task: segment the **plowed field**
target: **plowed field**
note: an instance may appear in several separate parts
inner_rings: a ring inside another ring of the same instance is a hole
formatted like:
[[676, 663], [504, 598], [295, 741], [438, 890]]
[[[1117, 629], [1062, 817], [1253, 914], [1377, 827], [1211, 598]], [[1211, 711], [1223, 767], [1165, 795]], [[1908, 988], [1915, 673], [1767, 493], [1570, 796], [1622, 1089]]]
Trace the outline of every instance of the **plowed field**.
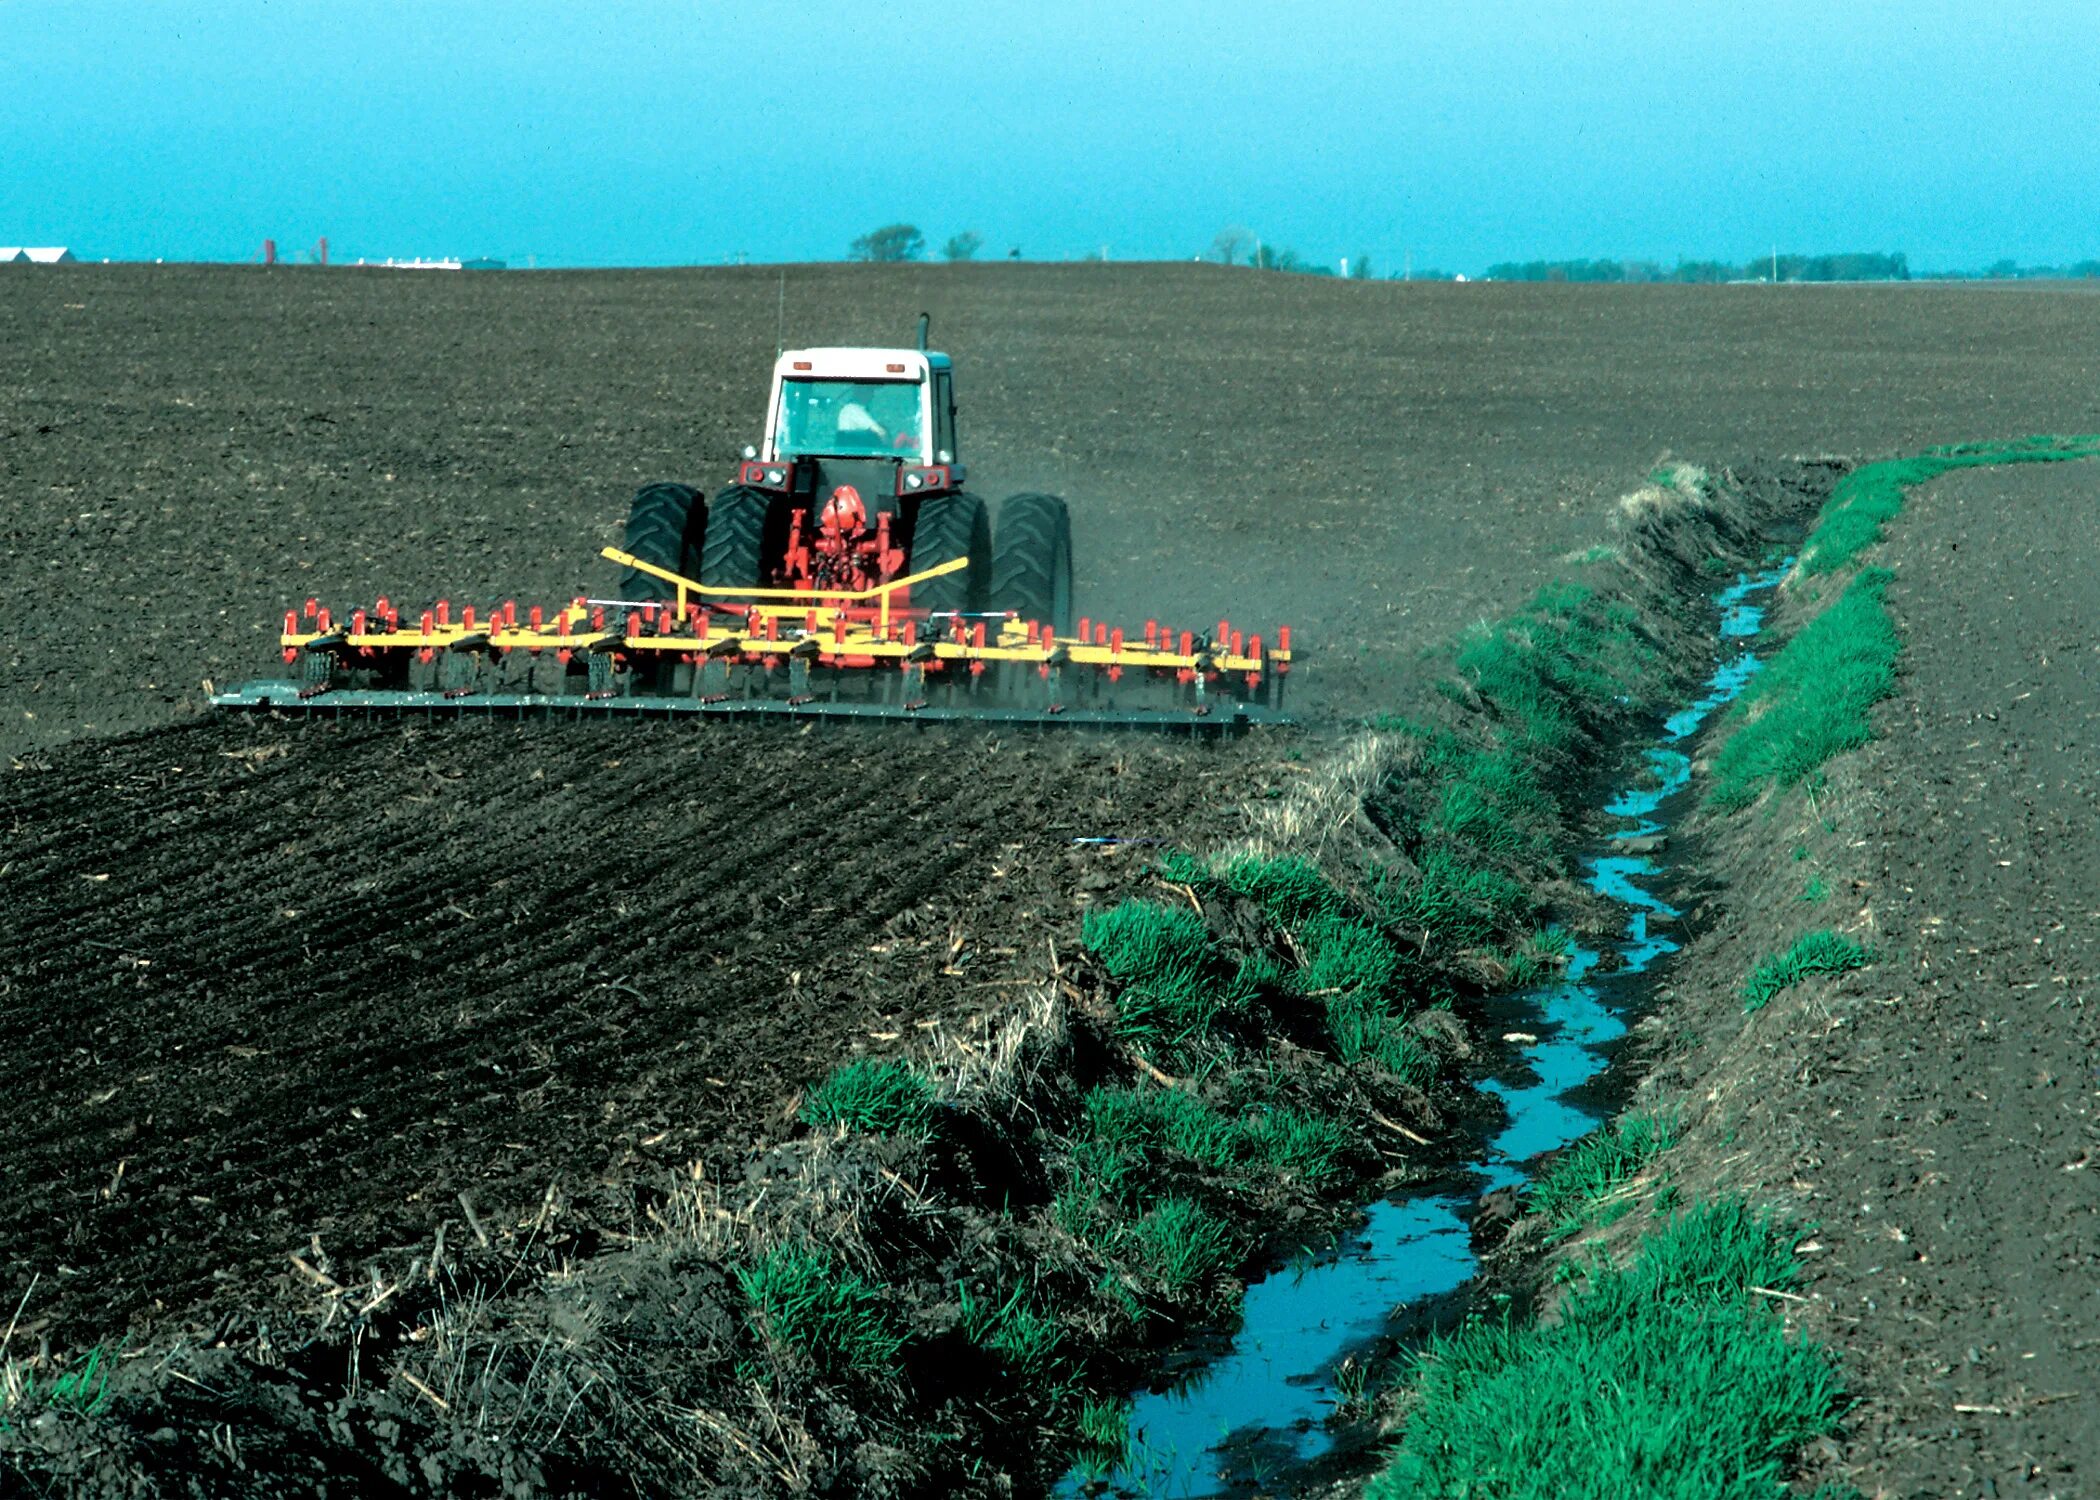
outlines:
[[0, 826], [7, 836], [9, 1069], [16, 1108], [0, 1219], [8, 1285], [42, 1270], [41, 1312], [99, 1322], [253, 1295], [314, 1235], [337, 1261], [425, 1241], [466, 1191], [492, 1222], [532, 1211], [551, 1186], [597, 1223], [635, 1228], [633, 1184], [699, 1160], [733, 1173], [741, 1150], [779, 1126], [782, 1097], [849, 1055], [983, 1015], [1073, 941], [1076, 897], [1118, 885], [1146, 845], [1074, 844], [1101, 837], [1210, 841], [1228, 833], [1255, 747], [1217, 752], [1215, 785], [1178, 748], [1159, 742], [997, 741], [898, 731], [542, 725], [441, 731], [276, 726], [235, 720], [130, 737], [0, 781]]
[[[597, 585], [631, 489], [656, 477], [715, 484], [759, 426], [779, 282], [761, 270], [482, 277], [85, 267], [0, 277], [0, 739], [21, 767], [0, 777], [0, 1005], [15, 1109], [0, 1207], [0, 1294], [40, 1281], [25, 1326], [62, 1337], [255, 1303], [316, 1234], [337, 1262], [426, 1239], [467, 1190], [489, 1215], [528, 1212], [554, 1182], [606, 1229], [632, 1220], [635, 1183], [699, 1155], [731, 1165], [830, 1060], [978, 1013], [1074, 931], [1075, 898], [1112, 895], [1146, 845], [1073, 845], [1078, 836], [1210, 841], [1232, 831], [1229, 809], [1286, 775], [1275, 739], [1228, 745], [736, 727], [310, 728], [191, 723], [201, 686], [266, 670], [283, 605], [308, 594], [560, 598]], [[1435, 287], [1344, 284], [1189, 267], [794, 269], [787, 274], [788, 342], [896, 342], [923, 306], [959, 367], [973, 489], [1060, 489], [1075, 502], [1083, 609], [1298, 626], [1309, 654], [1298, 700], [1328, 719], [1402, 702], [1423, 649], [1527, 594], [1665, 448], [1706, 463], [1777, 451], [1878, 452], [1988, 433], [2100, 429], [2100, 298], [2065, 290]]]

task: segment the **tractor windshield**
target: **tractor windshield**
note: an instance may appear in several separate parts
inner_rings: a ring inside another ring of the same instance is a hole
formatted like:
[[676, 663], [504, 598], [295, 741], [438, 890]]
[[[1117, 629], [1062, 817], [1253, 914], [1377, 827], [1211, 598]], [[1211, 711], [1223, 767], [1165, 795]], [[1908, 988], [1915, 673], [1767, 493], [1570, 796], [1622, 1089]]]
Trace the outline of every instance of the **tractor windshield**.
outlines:
[[808, 455], [909, 457], [923, 450], [921, 384], [914, 381], [864, 381], [793, 379], [783, 381], [776, 447], [782, 457]]

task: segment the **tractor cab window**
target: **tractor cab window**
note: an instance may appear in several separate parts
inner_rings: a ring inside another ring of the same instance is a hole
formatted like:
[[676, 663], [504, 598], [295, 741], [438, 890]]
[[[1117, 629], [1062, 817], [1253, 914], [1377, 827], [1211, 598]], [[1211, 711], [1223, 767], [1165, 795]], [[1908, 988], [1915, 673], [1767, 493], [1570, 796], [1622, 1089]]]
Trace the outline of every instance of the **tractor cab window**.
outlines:
[[802, 380], [783, 381], [777, 447], [783, 457], [804, 455], [910, 457], [922, 451], [922, 385], [907, 381]]
[[956, 454], [952, 377], [946, 370], [936, 372], [934, 383], [934, 447], [937, 453]]

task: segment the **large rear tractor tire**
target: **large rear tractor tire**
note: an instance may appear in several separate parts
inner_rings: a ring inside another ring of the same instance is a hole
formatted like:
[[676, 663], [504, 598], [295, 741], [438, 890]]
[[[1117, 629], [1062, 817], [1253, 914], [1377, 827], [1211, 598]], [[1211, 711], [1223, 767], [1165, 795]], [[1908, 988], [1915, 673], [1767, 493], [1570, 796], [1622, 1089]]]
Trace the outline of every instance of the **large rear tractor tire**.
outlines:
[[1021, 619], [1049, 625], [1058, 635], [1069, 636], [1074, 628], [1073, 579], [1071, 526], [1066, 504], [1059, 496], [1023, 492], [1007, 498], [1000, 507], [995, 535], [988, 608], [995, 611], [1011, 611]]
[[[708, 521], [708, 508], [702, 495], [691, 486], [661, 481], [639, 489], [630, 504], [623, 550], [646, 562], [688, 578], [697, 578]], [[630, 568], [622, 571], [619, 598], [630, 601], [670, 599], [675, 591], [672, 585], [650, 574]]]
[[736, 484], [719, 491], [710, 508], [710, 522], [699, 567], [698, 580], [709, 587], [752, 589], [766, 585], [767, 551], [773, 497], [764, 491]]
[[975, 496], [959, 493], [929, 497], [918, 503], [905, 570], [911, 575], [959, 558], [968, 558], [968, 567], [912, 587], [910, 606], [938, 613], [983, 613], [991, 581], [991, 531], [985, 507]]

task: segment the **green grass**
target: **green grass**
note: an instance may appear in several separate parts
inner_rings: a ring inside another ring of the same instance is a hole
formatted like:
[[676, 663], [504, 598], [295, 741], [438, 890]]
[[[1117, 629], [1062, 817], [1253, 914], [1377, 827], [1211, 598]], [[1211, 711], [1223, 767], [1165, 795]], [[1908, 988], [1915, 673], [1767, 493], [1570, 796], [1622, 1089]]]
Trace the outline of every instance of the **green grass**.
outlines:
[[1649, 483], [1660, 488], [1674, 491], [1686, 499], [1696, 501], [1705, 498], [1711, 489], [1711, 476], [1706, 468], [1686, 462], [1676, 461], [1662, 464], [1652, 469], [1648, 476]]
[[1249, 854], [1228, 861], [1218, 871], [1197, 871], [1184, 862], [1180, 878], [1193, 878], [1196, 884], [1224, 888], [1257, 903], [1277, 922], [1293, 929], [1315, 919], [1340, 915], [1348, 903], [1324, 873], [1307, 860], [1293, 856], [1271, 857]]
[[1798, 899], [1808, 903], [1819, 903], [1827, 899], [1830, 893], [1827, 883], [1821, 876], [1811, 876], [1805, 883]]
[[973, 1343], [997, 1355], [1015, 1376], [1031, 1383], [1059, 1383], [1064, 1364], [1062, 1326], [1019, 1287], [999, 1300], [974, 1298], [966, 1284], [957, 1284], [964, 1334]]
[[1768, 786], [1791, 788], [1816, 772], [1833, 756], [1868, 743], [1874, 735], [1870, 714], [1875, 704], [1893, 694], [1900, 643], [1882, 598], [1892, 574], [1884, 568], [1864, 569], [1833, 604], [1812, 620], [1749, 683], [1728, 716], [1735, 727], [1714, 758], [1711, 803], [1727, 811], [1753, 804]]
[[[1813, 776], [1831, 757], [1872, 740], [1872, 706], [1893, 693], [1900, 643], [1882, 598], [1892, 574], [1878, 567], [1862, 570], [1834, 603], [1809, 623], [1749, 685], [1729, 714], [1736, 727], [1716, 756], [1710, 802], [1726, 811], [1747, 807], [1769, 787], [1789, 788]], [[1799, 558], [1800, 572], [1808, 578], [1842, 569], [1882, 538], [1887, 524], [1900, 512], [1908, 489], [1960, 468], [2080, 459], [2100, 455], [2100, 435], [2069, 437], [2036, 436], [2011, 442], [1956, 445], [1862, 466], [1838, 482]]]
[[1551, 1237], [1559, 1240], [1579, 1232], [1589, 1223], [1601, 1204], [1674, 1143], [1678, 1125], [1673, 1117], [1650, 1112], [1629, 1112], [1572, 1146], [1539, 1175], [1531, 1191], [1529, 1208], [1549, 1220]]
[[1256, 904], [1290, 936], [1302, 961], [1294, 972], [1286, 972], [1263, 955], [1242, 966], [1240, 976], [1249, 992], [1261, 986], [1294, 992], [1321, 1005], [1330, 1039], [1344, 1063], [1372, 1059], [1411, 1081], [1420, 1079], [1433, 1062], [1403, 1025], [1410, 981], [1420, 981], [1419, 964], [1410, 963], [1381, 928], [1358, 913], [1348, 898], [1314, 864], [1293, 856], [1244, 855], [1219, 865], [1174, 852], [1161, 861], [1161, 874], [1201, 892], [1228, 891]]
[[1091, 1147], [1084, 1160], [1101, 1196], [1125, 1196], [1143, 1181], [1149, 1161], [1160, 1151], [1176, 1152], [1214, 1170], [1241, 1176], [1269, 1174], [1301, 1182], [1318, 1190], [1343, 1177], [1348, 1142], [1342, 1128], [1332, 1120], [1282, 1106], [1262, 1105], [1235, 1116], [1184, 1090], [1149, 1087], [1097, 1087], [1086, 1097], [1085, 1112]]
[[1237, 1283], [1227, 1280], [1240, 1255], [1229, 1225], [1189, 1197], [1170, 1196], [1122, 1230], [1115, 1247], [1141, 1275], [1152, 1281], [1173, 1301], [1225, 1305], [1238, 1295]]
[[1082, 923], [1082, 941], [1122, 985], [1117, 998], [1117, 1033], [1137, 1045], [1176, 1052], [1209, 1037], [1222, 1020], [1244, 1008], [1252, 1000], [1261, 970], [1251, 972], [1218, 949], [1201, 917], [1185, 907], [1129, 898], [1113, 908], [1089, 912]]
[[1621, 603], [1596, 603], [1593, 589], [1558, 578], [1541, 589], [1523, 609], [1502, 621], [1478, 625], [1460, 640], [1454, 663], [1459, 678], [1487, 700], [1518, 740], [1535, 755], [1557, 755], [1572, 748], [1584, 714], [1630, 696], [1653, 652], [1635, 633], [1636, 612]]
[[1074, 1447], [1074, 1462], [1096, 1478], [1112, 1473], [1123, 1466], [1130, 1448], [1129, 1403], [1114, 1397], [1089, 1397], [1082, 1404], [1076, 1425]]
[[888, 1377], [905, 1340], [891, 1322], [883, 1292], [828, 1252], [810, 1244], [792, 1243], [775, 1247], [752, 1266], [739, 1268], [736, 1275], [746, 1298], [752, 1331], [774, 1356], [776, 1368], [806, 1368], [820, 1378], [862, 1377], [880, 1381]]
[[806, 1094], [799, 1113], [800, 1120], [817, 1127], [839, 1126], [877, 1134], [923, 1136], [930, 1132], [935, 1098], [933, 1081], [906, 1062], [861, 1059], [842, 1065]]
[[1415, 1395], [1393, 1461], [1368, 1490], [1374, 1500], [1779, 1500], [1788, 1495], [1788, 1459], [1802, 1443], [1835, 1430], [1843, 1405], [1842, 1387], [1822, 1351], [1786, 1336], [1781, 1319], [1757, 1290], [1785, 1290], [1796, 1276], [1791, 1241], [1739, 1203], [1695, 1206], [1674, 1216], [1642, 1242], [1630, 1267], [1591, 1266], [1563, 1302], [1555, 1325], [1477, 1322], [1431, 1343], [1416, 1366]]
[[2032, 462], [2064, 461], [2100, 455], [2100, 435], [2061, 437], [2039, 435], [2007, 443], [1977, 443], [1935, 448], [1917, 455], [1864, 465], [1841, 479], [1825, 505], [1799, 563], [1803, 573], [1811, 576], [1840, 569], [1866, 548], [1881, 540], [1887, 524], [1901, 511], [1907, 490], [1960, 468]]
[[14, 1422], [29, 1420], [47, 1411], [77, 1416], [91, 1416], [100, 1412], [108, 1403], [111, 1362], [107, 1347], [98, 1343], [73, 1368], [41, 1380], [32, 1370], [22, 1375], [15, 1399], [0, 1409], [0, 1432], [12, 1431]]
[[1759, 1011], [1776, 996], [1811, 975], [1841, 973], [1867, 966], [1876, 957], [1870, 949], [1828, 929], [1807, 933], [1784, 952], [1760, 960], [1746, 980], [1742, 992], [1746, 1012]]
[[1537, 911], [1536, 903], [1522, 884], [1502, 872], [1470, 865], [1462, 857], [1443, 848], [1425, 849], [1418, 862], [1419, 878], [1409, 883], [1379, 875], [1372, 879], [1372, 894], [1384, 923], [1406, 934], [1420, 934], [1428, 947], [1453, 952], [1488, 944], [1508, 929], [1529, 923]]

